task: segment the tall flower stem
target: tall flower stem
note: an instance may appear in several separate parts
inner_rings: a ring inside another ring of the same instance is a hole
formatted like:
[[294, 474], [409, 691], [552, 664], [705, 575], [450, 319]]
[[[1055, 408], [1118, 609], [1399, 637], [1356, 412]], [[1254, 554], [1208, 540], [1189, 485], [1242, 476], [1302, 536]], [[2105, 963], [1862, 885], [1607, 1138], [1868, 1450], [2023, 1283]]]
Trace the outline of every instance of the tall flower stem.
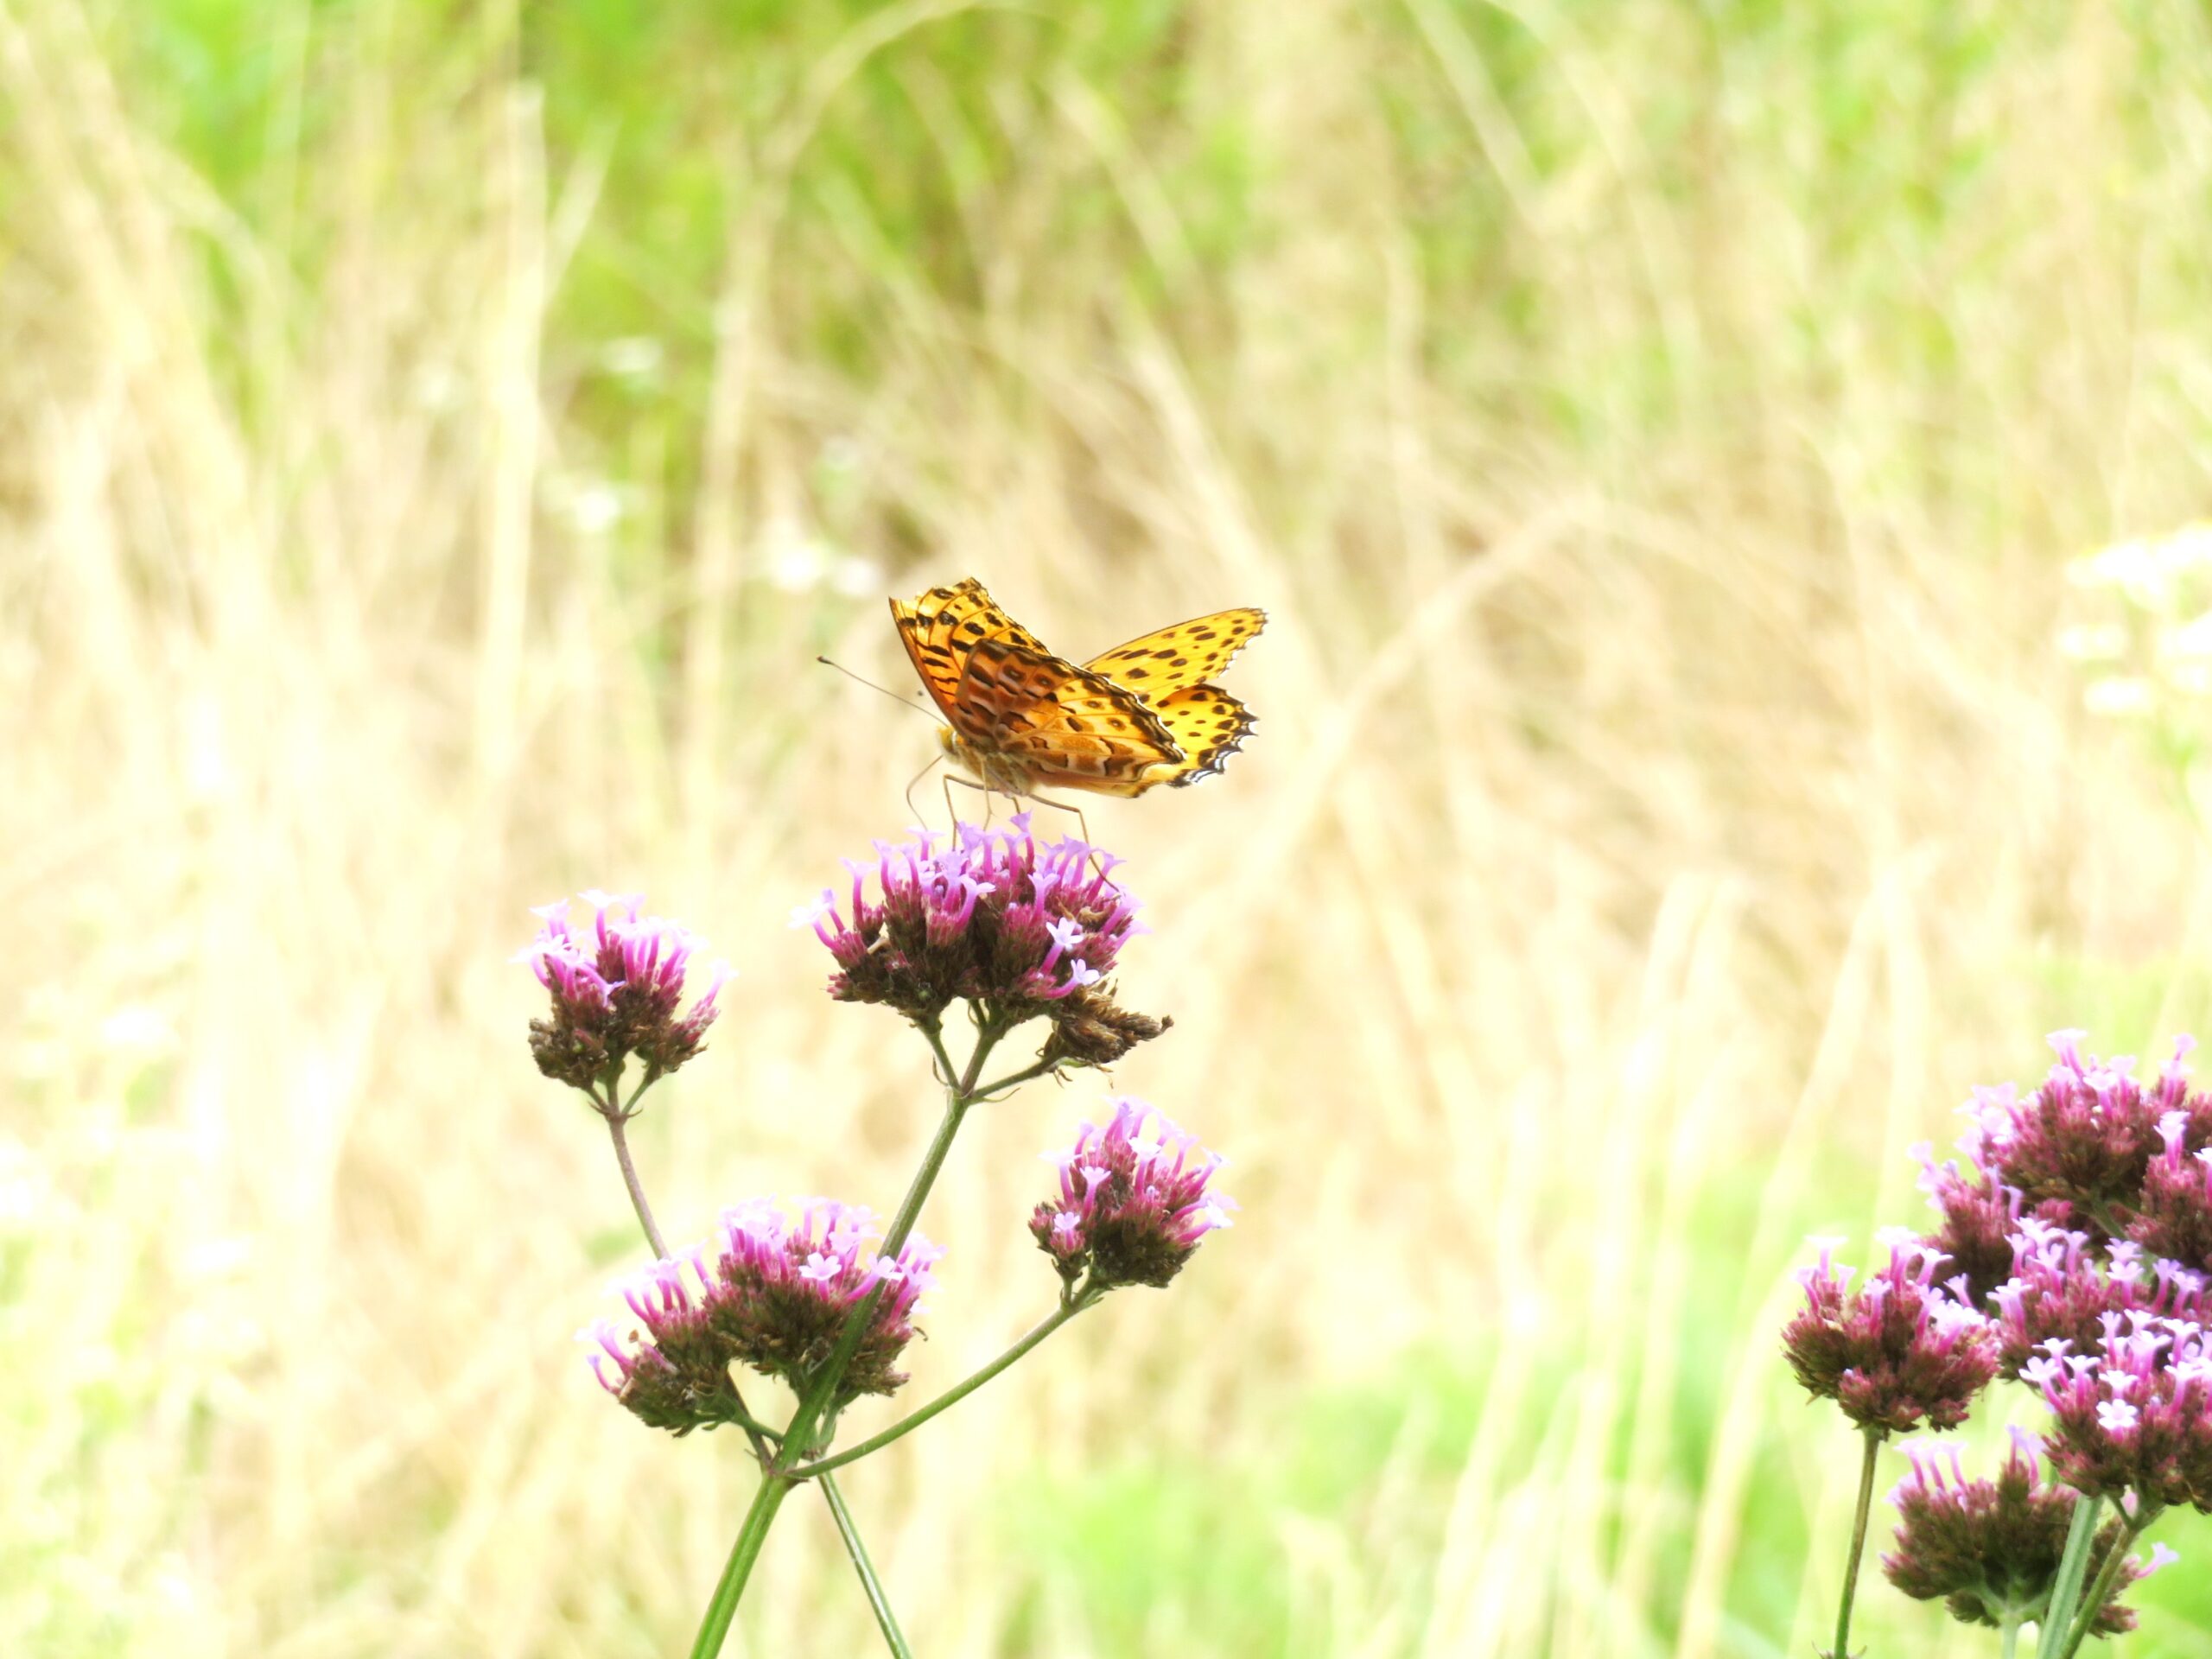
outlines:
[[[996, 1022], [982, 1025], [965, 1069], [948, 1088], [946, 1110], [880, 1244], [880, 1254], [894, 1257], [904, 1244], [944, 1165], [968, 1109], [978, 1097], [975, 1084], [988, 1055], [1006, 1030]], [[837, 1344], [822, 1367], [787, 1427], [782, 1456], [786, 1463], [807, 1456], [830, 1410], [838, 1386], [866, 1334], [875, 1307], [886, 1290], [880, 1280], [848, 1315]], [[931, 1031], [932, 1046], [942, 1056], [942, 1039]]]
[[2066, 1650], [2066, 1641], [2078, 1602], [2102, 1506], [2101, 1497], [2082, 1497], [2075, 1503], [2068, 1535], [2044, 1620], [2040, 1623], [2037, 1651], [2037, 1659], [2056, 1659]]
[[992, 1362], [913, 1413], [875, 1435], [830, 1457], [794, 1467], [789, 1472], [797, 1478], [826, 1477], [830, 1471], [868, 1456], [899, 1440], [975, 1392], [1027, 1355], [1092, 1303], [1078, 1300], [1059, 1308]]
[[2020, 1625], [2023, 1619], [2018, 1612], [2008, 1610], [2004, 1615], [2001, 1624], [1999, 1659], [2017, 1659], [2017, 1654]]
[[2113, 1587], [2126, 1563], [2127, 1552], [2156, 1517], [2158, 1510], [2144, 1505], [2133, 1521], [2123, 1519], [2122, 1527], [2097, 1574], [2084, 1596], [2067, 1643], [2061, 1651], [2062, 1659], [2070, 1659], [2080, 1651], [2113, 1592]]
[[[836, 1482], [825, 1476], [820, 1486], [844, 1546], [891, 1652], [899, 1659], [912, 1659], [908, 1648], [856, 1525]], [[603, 1109], [617, 1160], [642, 1230], [657, 1256], [665, 1261], [670, 1255], [639, 1175], [626, 1141], [626, 1127], [637, 1105], [636, 1094], [626, 1108], [615, 1103], [613, 1109]], [[752, 1418], [734, 1378], [729, 1383], [731, 1400], [759, 1462], [765, 1467], [770, 1459], [769, 1440], [782, 1438]], [[610, 1103], [616, 1098], [609, 1088]]]
[[1836, 1634], [1830, 1659], [1850, 1659], [1848, 1643], [1850, 1624], [1869, 1518], [1879, 1448], [1888, 1431], [1872, 1426], [1864, 1430], [1866, 1444], [1856, 1503], [1855, 1516], [1839, 1610]]
[[766, 1470], [704, 1615], [691, 1650], [691, 1659], [717, 1659], [749, 1575], [765, 1542], [777, 1512], [796, 1484], [785, 1476]]
[[[819, 1370], [785, 1428], [778, 1461], [766, 1468], [762, 1487], [749, 1510], [695, 1640], [691, 1659], [716, 1659], [746, 1583], [778, 1510], [798, 1479], [786, 1465], [806, 1456], [831, 1418], [838, 1385], [862, 1341], [887, 1284], [880, 1280], [849, 1313], [836, 1345]], [[980, 1096], [976, 1085], [984, 1064], [1007, 1027], [1000, 1021], [986, 1019], [979, 1026], [977, 1039], [965, 1067], [956, 1071], [935, 1027], [924, 1027], [947, 1088], [944, 1114], [881, 1243], [879, 1254], [894, 1258], [904, 1245], [948, 1156], [966, 1112]], [[861, 1551], [854, 1554], [883, 1624], [889, 1610]], [[884, 1624], [895, 1652], [905, 1651], [893, 1624]]]

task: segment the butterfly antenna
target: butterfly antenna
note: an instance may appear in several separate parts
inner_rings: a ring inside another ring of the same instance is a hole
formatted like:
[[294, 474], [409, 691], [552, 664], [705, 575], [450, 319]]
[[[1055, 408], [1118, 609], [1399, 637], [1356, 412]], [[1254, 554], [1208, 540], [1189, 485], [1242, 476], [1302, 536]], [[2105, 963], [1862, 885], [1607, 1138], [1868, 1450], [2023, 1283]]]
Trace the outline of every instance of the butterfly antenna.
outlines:
[[821, 664], [830, 666], [855, 681], [890, 698], [913, 711], [931, 715], [931, 710], [908, 701], [907, 698], [854, 672], [824, 656], [817, 655], [816, 660]]

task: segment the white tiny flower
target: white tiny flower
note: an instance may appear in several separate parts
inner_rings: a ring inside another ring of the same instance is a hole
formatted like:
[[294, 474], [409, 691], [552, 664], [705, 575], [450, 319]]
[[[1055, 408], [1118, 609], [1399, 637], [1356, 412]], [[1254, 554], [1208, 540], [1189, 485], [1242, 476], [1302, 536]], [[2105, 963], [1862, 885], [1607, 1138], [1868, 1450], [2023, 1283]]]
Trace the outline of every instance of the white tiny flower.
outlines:
[[2108, 677], [2091, 682], [2083, 692], [2083, 705], [2088, 713], [2102, 717], [2121, 718], [2136, 716], [2150, 713], [2155, 704], [2152, 682], [2139, 677]]

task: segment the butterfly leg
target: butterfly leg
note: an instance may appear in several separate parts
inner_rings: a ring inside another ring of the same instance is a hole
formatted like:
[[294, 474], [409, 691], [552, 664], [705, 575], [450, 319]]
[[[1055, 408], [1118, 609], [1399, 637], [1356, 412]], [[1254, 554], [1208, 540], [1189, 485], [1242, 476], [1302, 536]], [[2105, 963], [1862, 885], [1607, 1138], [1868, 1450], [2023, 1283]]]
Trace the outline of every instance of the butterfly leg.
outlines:
[[1074, 816], [1077, 821], [1079, 838], [1087, 845], [1093, 848], [1093, 860], [1095, 864], [1100, 859], [1088, 830], [1087, 822], [1082, 808], [1072, 804], [1053, 799], [1033, 793], [1028, 798], [1036, 805], [1047, 806]]
[[950, 788], [955, 785], [981, 792], [984, 798], [984, 814], [982, 827], [988, 828], [990, 819], [992, 797], [995, 791], [985, 785], [956, 774], [948, 773], [944, 779], [944, 796], [949, 817], [956, 830], [959, 820], [953, 806]]
[[[903, 798], [914, 823], [920, 824], [924, 820], [924, 816], [915, 804], [912, 794], [913, 789], [941, 762], [943, 756], [933, 760], [912, 779], [903, 792]], [[950, 813], [950, 798], [948, 790], [947, 794], [948, 812]]]

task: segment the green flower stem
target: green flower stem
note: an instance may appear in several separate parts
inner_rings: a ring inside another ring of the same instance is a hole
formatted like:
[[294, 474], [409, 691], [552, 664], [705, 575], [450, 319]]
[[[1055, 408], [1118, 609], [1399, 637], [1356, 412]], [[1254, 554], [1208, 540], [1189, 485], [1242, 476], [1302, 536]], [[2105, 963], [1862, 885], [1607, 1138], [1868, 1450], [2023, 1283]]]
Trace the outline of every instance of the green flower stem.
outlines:
[[[948, 1092], [945, 1113], [880, 1245], [880, 1255], [895, 1257], [908, 1236], [949, 1153], [966, 1112], [977, 1098], [976, 1082], [988, 1055], [1008, 1027], [988, 1018], [979, 1027], [976, 1042], [964, 1070], [955, 1071], [936, 1027], [924, 1027]], [[691, 1659], [716, 1659], [751, 1570], [782, 1502], [797, 1481], [791, 1472], [772, 1463], [765, 1471], [763, 1484], [743, 1524], [694, 1644]], [[836, 1389], [864, 1337], [886, 1284], [880, 1280], [849, 1313], [837, 1343], [785, 1427], [779, 1459], [803, 1458], [833, 1418]], [[888, 1611], [864, 1554], [849, 1546], [883, 1623]], [[884, 1624], [895, 1653], [905, 1650], [894, 1624]]]
[[844, 1545], [861, 1577], [880, 1629], [894, 1659], [912, 1659], [912, 1654], [841, 1491], [834, 1480], [824, 1475], [821, 1486]]
[[2135, 1520], [2122, 1519], [2122, 1527], [2098, 1573], [2085, 1594], [2062, 1656], [2069, 1659], [2079, 1652], [2113, 1592], [2113, 1586], [2126, 1563], [2126, 1554], [2159, 1513], [2154, 1506], [2142, 1505]]
[[766, 1471], [706, 1611], [691, 1650], [691, 1659], [717, 1659], [747, 1580], [778, 1510], [795, 1484], [788, 1477]]
[[1866, 1444], [1856, 1506], [1855, 1518], [1839, 1610], [1837, 1629], [1831, 1659], [1849, 1659], [1848, 1640], [1851, 1618], [1867, 1527], [1879, 1447], [1887, 1435], [1886, 1429], [1871, 1426], [1864, 1430]]
[[2044, 1619], [2039, 1623], [2037, 1659], [2056, 1659], [2065, 1651], [2065, 1642], [2075, 1611], [2102, 1505], [2102, 1498], [2084, 1497], [2075, 1502], [2065, 1547]]
[[968, 1396], [1016, 1363], [1095, 1301], [1095, 1295], [1090, 1300], [1077, 1300], [1060, 1307], [995, 1360], [915, 1412], [877, 1434], [830, 1457], [792, 1468], [789, 1472], [795, 1478], [825, 1477], [830, 1471], [861, 1459], [900, 1439]]
[[1999, 1659], [2016, 1659], [2021, 1617], [2018, 1613], [2008, 1610], [2004, 1616], [2001, 1625]]
[[[940, 1172], [966, 1113], [976, 1098], [976, 1084], [982, 1065], [1007, 1027], [990, 1021], [982, 1026], [966, 1068], [948, 1088], [945, 1113], [880, 1247], [880, 1255], [895, 1258], [908, 1236]], [[887, 1282], [880, 1280], [849, 1313], [836, 1345], [823, 1365], [786, 1428], [783, 1458], [805, 1458], [830, 1414], [837, 1387], [865, 1336]], [[941, 1037], [930, 1029], [932, 1048], [943, 1055]]]
[[[912, 1658], [856, 1526], [835, 1481], [824, 1477], [821, 1487], [847, 1551], [892, 1653], [899, 1659]], [[649, 1075], [626, 1105], [618, 1104], [613, 1087], [608, 1089], [609, 1109], [602, 1110], [632, 1205], [646, 1239], [658, 1258], [667, 1260], [670, 1254], [654, 1217], [626, 1142], [626, 1127], [645, 1089], [653, 1080]], [[746, 1407], [734, 1378], [728, 1381], [734, 1418], [749, 1438], [756, 1459], [765, 1467], [770, 1459], [769, 1443], [781, 1444], [783, 1434], [754, 1419]]]

